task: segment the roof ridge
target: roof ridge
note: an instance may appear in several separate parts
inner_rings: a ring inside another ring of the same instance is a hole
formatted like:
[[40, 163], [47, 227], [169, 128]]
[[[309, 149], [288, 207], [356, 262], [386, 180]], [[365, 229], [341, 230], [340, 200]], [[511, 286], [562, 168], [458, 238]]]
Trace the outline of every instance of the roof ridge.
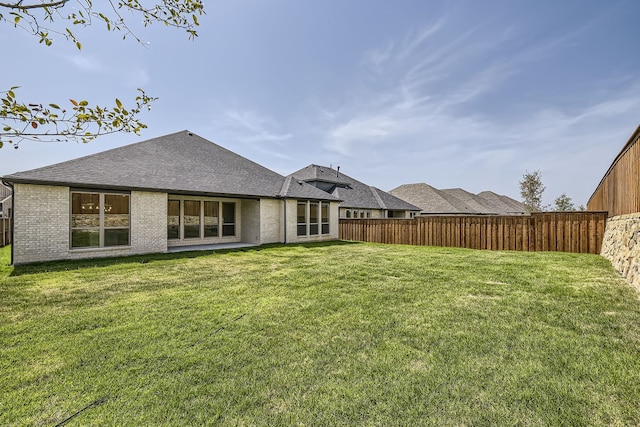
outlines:
[[378, 203], [382, 209], [387, 209], [386, 205], [383, 201], [379, 194], [378, 194], [376, 190], [379, 190], [375, 187], [371, 186], [369, 186], [369, 188], [373, 194]]
[[287, 192], [288, 193], [291, 181], [292, 177], [293, 178], [290, 174], [290, 176], [285, 177], [280, 192], [278, 196], [281, 197], [286, 197]]

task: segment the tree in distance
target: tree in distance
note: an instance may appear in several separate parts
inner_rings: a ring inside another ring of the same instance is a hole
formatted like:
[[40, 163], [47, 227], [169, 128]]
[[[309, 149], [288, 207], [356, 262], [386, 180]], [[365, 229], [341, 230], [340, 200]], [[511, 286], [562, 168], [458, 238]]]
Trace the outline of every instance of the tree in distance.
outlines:
[[554, 200], [554, 204], [553, 211], [572, 211], [576, 210], [576, 208], [572, 201], [572, 199], [564, 193], [563, 193]]
[[[140, 16], [145, 27], [154, 23], [159, 23], [186, 31], [190, 40], [197, 37], [198, 16], [205, 14], [202, 0], [163, 0], [155, 4], [145, 5], [139, 0], [102, 0], [94, 4], [93, 0], [34, 0], [30, 2], [20, 1], [0, 2], [0, 22], [31, 33], [40, 43], [51, 47], [56, 36], [73, 43], [77, 49], [83, 49], [80, 41], [71, 28], [88, 27], [102, 22], [108, 32], [121, 32], [125, 40], [128, 36], [142, 44], [142, 40], [138, 38], [127, 24], [123, 14], [128, 13], [128, 19], [138, 20]], [[139, 112], [151, 109], [151, 103], [157, 99], [148, 95], [140, 88], [134, 101], [135, 105], [127, 108], [117, 97], [112, 107], [103, 107], [74, 96], [63, 102], [25, 102], [17, 98], [18, 85], [0, 92], [0, 149], [6, 142], [17, 148], [22, 140], [45, 142], [68, 141], [72, 140], [85, 143], [103, 135], [119, 132], [132, 132], [138, 135], [147, 126], [138, 119]], [[64, 21], [62, 27], [55, 25]], [[77, 6], [67, 8], [71, 3]]]
[[541, 171], [537, 170], [532, 172], [525, 171], [522, 180], [519, 182], [522, 200], [526, 208], [530, 212], [538, 212], [542, 210], [542, 194], [546, 187], [542, 184]]

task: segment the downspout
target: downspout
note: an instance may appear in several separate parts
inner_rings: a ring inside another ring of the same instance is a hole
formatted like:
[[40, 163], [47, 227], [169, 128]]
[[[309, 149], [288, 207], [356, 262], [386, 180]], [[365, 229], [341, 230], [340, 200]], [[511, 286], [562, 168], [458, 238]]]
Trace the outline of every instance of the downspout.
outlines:
[[14, 236], [14, 225], [15, 209], [16, 205], [15, 200], [15, 193], [13, 184], [8, 182], [2, 181], [3, 184], [11, 188], [12, 201], [11, 206], [12, 206], [11, 211], [10, 225], [11, 231], [10, 229], [11, 251], [11, 257], [10, 264], [13, 265], [14, 263], [14, 249], [15, 245]]

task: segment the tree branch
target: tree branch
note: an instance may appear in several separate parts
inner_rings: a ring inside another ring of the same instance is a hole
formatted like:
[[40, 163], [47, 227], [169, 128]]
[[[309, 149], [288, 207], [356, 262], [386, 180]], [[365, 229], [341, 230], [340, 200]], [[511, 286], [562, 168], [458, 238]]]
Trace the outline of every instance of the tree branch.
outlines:
[[48, 8], [46, 7], [54, 8], [63, 6], [70, 0], [60, 0], [49, 3], [45, 3], [26, 5], [21, 5], [21, 1], [17, 3], [8, 3], [0, 2], [0, 7], [3, 7], [13, 9], [24, 10], [42, 8]]

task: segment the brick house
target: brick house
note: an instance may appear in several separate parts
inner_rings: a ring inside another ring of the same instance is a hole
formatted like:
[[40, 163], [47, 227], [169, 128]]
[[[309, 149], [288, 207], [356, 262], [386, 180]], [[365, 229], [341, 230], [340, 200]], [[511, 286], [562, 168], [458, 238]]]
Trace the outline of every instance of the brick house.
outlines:
[[54, 260], [117, 256], [170, 251], [186, 247], [202, 247], [227, 243], [254, 245], [279, 242], [288, 243], [334, 240], [338, 238], [338, 198], [300, 180], [282, 176], [188, 131], [183, 131], [65, 162], [3, 177], [1, 181], [13, 188], [13, 232], [12, 263], [17, 264]]

